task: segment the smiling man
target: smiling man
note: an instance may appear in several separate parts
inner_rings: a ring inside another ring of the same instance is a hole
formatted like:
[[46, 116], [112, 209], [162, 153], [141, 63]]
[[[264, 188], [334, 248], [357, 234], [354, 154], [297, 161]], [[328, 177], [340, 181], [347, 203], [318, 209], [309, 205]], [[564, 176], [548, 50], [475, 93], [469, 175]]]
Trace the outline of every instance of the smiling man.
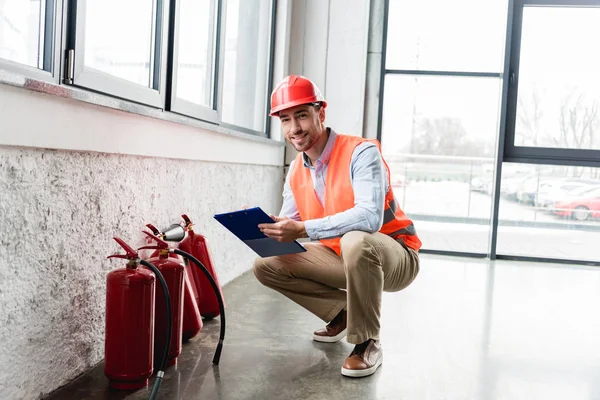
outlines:
[[279, 241], [288, 241], [308, 237], [314, 241], [305, 245], [307, 251], [303, 253], [256, 259], [253, 272], [261, 283], [279, 292], [328, 323], [325, 327], [313, 332], [313, 341], [332, 343], [347, 337], [348, 342], [356, 345], [342, 367], [341, 372], [344, 376], [361, 377], [373, 374], [382, 363], [382, 350], [380, 340], [381, 297], [383, 291], [395, 292], [406, 288], [415, 278], [419, 270], [418, 251], [421, 245], [413, 224], [399, 207], [392, 190], [388, 168], [382, 157], [379, 142], [337, 133], [332, 129], [325, 126], [326, 102], [315, 84], [305, 77], [292, 75], [285, 78], [272, 93], [270, 115], [279, 117], [286, 139], [299, 153], [290, 166], [283, 192], [283, 205], [279, 217], [275, 217], [275, 223], [258, 225], [264, 234]]

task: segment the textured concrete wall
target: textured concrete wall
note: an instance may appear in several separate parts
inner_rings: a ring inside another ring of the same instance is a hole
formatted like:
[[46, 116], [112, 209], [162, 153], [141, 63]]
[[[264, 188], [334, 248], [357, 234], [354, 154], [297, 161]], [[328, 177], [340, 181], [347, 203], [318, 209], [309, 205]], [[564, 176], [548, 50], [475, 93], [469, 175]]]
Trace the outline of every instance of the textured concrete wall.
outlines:
[[283, 174], [282, 167], [239, 164], [230, 164], [109, 154], [36, 149], [0, 146], [0, 362], [0, 399], [36, 399], [69, 381], [103, 358], [105, 291], [105, 277], [108, 272], [122, 265], [122, 261], [109, 261], [104, 258], [118, 249], [111, 236], [117, 235], [134, 245], [142, 245], [141, 229], [149, 222], [162, 226], [178, 221], [180, 213], [186, 212], [194, 219], [200, 231], [208, 236], [221, 282], [226, 283], [251, 267], [254, 254], [211, 219], [212, 214], [238, 208], [241, 204], [260, 205], [268, 211], [278, 211]]

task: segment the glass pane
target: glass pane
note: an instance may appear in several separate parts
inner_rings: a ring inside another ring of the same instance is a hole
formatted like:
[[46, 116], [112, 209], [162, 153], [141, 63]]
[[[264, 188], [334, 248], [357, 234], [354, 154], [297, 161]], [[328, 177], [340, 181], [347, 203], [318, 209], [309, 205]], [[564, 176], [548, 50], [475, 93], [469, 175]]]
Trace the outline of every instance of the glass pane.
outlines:
[[44, 39], [45, 16], [46, 0], [0, 0], [0, 58], [43, 69]]
[[498, 254], [600, 261], [600, 254], [597, 248], [600, 231], [600, 168], [518, 164], [504, 164], [502, 176], [497, 249]]
[[517, 111], [514, 146], [521, 146], [600, 150], [600, 114], [599, 110], [600, 94], [600, 53], [590, 50], [595, 48], [597, 39], [600, 35], [600, 8], [525, 7], [523, 15]]
[[503, 56], [506, 32], [507, 0], [461, 0], [457, 1], [439, 0], [390, 0], [389, 7], [386, 65], [388, 69], [487, 72], [500, 72], [503, 68]]
[[114, 76], [142, 85], [151, 87], [151, 66], [153, 58], [152, 40], [154, 23], [153, 18], [153, 0], [87, 0], [86, 5], [85, 42], [85, 66], [96, 69]]
[[178, 97], [203, 106], [212, 107], [213, 59], [214, 31], [215, 24], [214, 5], [214, 0], [182, 0], [180, 5], [179, 24], [178, 47], [177, 80], [176, 93]]
[[268, 83], [267, 78], [270, 43], [270, 0], [243, 1], [237, 0], [227, 0], [223, 92], [222, 118], [224, 122], [259, 131], [264, 131], [266, 118], [267, 88]]
[[429, 249], [486, 253], [488, 249], [488, 236], [492, 202], [491, 195], [501, 87], [500, 80], [495, 78], [434, 77], [428, 76], [386, 75], [382, 136], [382, 148], [391, 170], [394, 192], [404, 211], [413, 218], [425, 248]]

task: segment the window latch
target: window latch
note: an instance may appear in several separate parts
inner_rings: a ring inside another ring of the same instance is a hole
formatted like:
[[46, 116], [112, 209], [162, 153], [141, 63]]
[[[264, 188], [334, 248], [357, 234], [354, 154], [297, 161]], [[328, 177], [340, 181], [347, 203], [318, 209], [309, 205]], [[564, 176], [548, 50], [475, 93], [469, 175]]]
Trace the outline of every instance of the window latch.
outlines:
[[72, 85], [74, 82], [74, 71], [75, 53], [74, 49], [68, 49], [66, 52], [65, 75], [64, 83]]

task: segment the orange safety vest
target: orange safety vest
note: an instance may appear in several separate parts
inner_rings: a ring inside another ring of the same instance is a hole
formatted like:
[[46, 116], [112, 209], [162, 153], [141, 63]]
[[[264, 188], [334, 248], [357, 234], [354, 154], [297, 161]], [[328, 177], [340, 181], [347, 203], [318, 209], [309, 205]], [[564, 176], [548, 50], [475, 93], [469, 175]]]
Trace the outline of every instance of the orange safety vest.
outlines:
[[[358, 145], [366, 141], [373, 142], [381, 153], [380, 143], [376, 140], [370, 140], [353, 136], [338, 134], [330, 157], [326, 179], [324, 206], [320, 203], [316, 194], [309, 169], [304, 166], [301, 152], [297, 155], [290, 178], [290, 184], [298, 211], [302, 220], [318, 219], [345, 211], [354, 207], [354, 194], [350, 174], [350, 165], [353, 152]], [[394, 196], [391, 185], [385, 197], [384, 216], [384, 222], [379, 232], [386, 234], [396, 239], [402, 239], [406, 245], [417, 251], [419, 250], [422, 244], [417, 235], [413, 223], [400, 208]], [[341, 255], [340, 243], [341, 237], [326, 239], [320, 239], [321, 243], [335, 251], [339, 255]], [[384, 159], [388, 181], [390, 183], [390, 171]]]

